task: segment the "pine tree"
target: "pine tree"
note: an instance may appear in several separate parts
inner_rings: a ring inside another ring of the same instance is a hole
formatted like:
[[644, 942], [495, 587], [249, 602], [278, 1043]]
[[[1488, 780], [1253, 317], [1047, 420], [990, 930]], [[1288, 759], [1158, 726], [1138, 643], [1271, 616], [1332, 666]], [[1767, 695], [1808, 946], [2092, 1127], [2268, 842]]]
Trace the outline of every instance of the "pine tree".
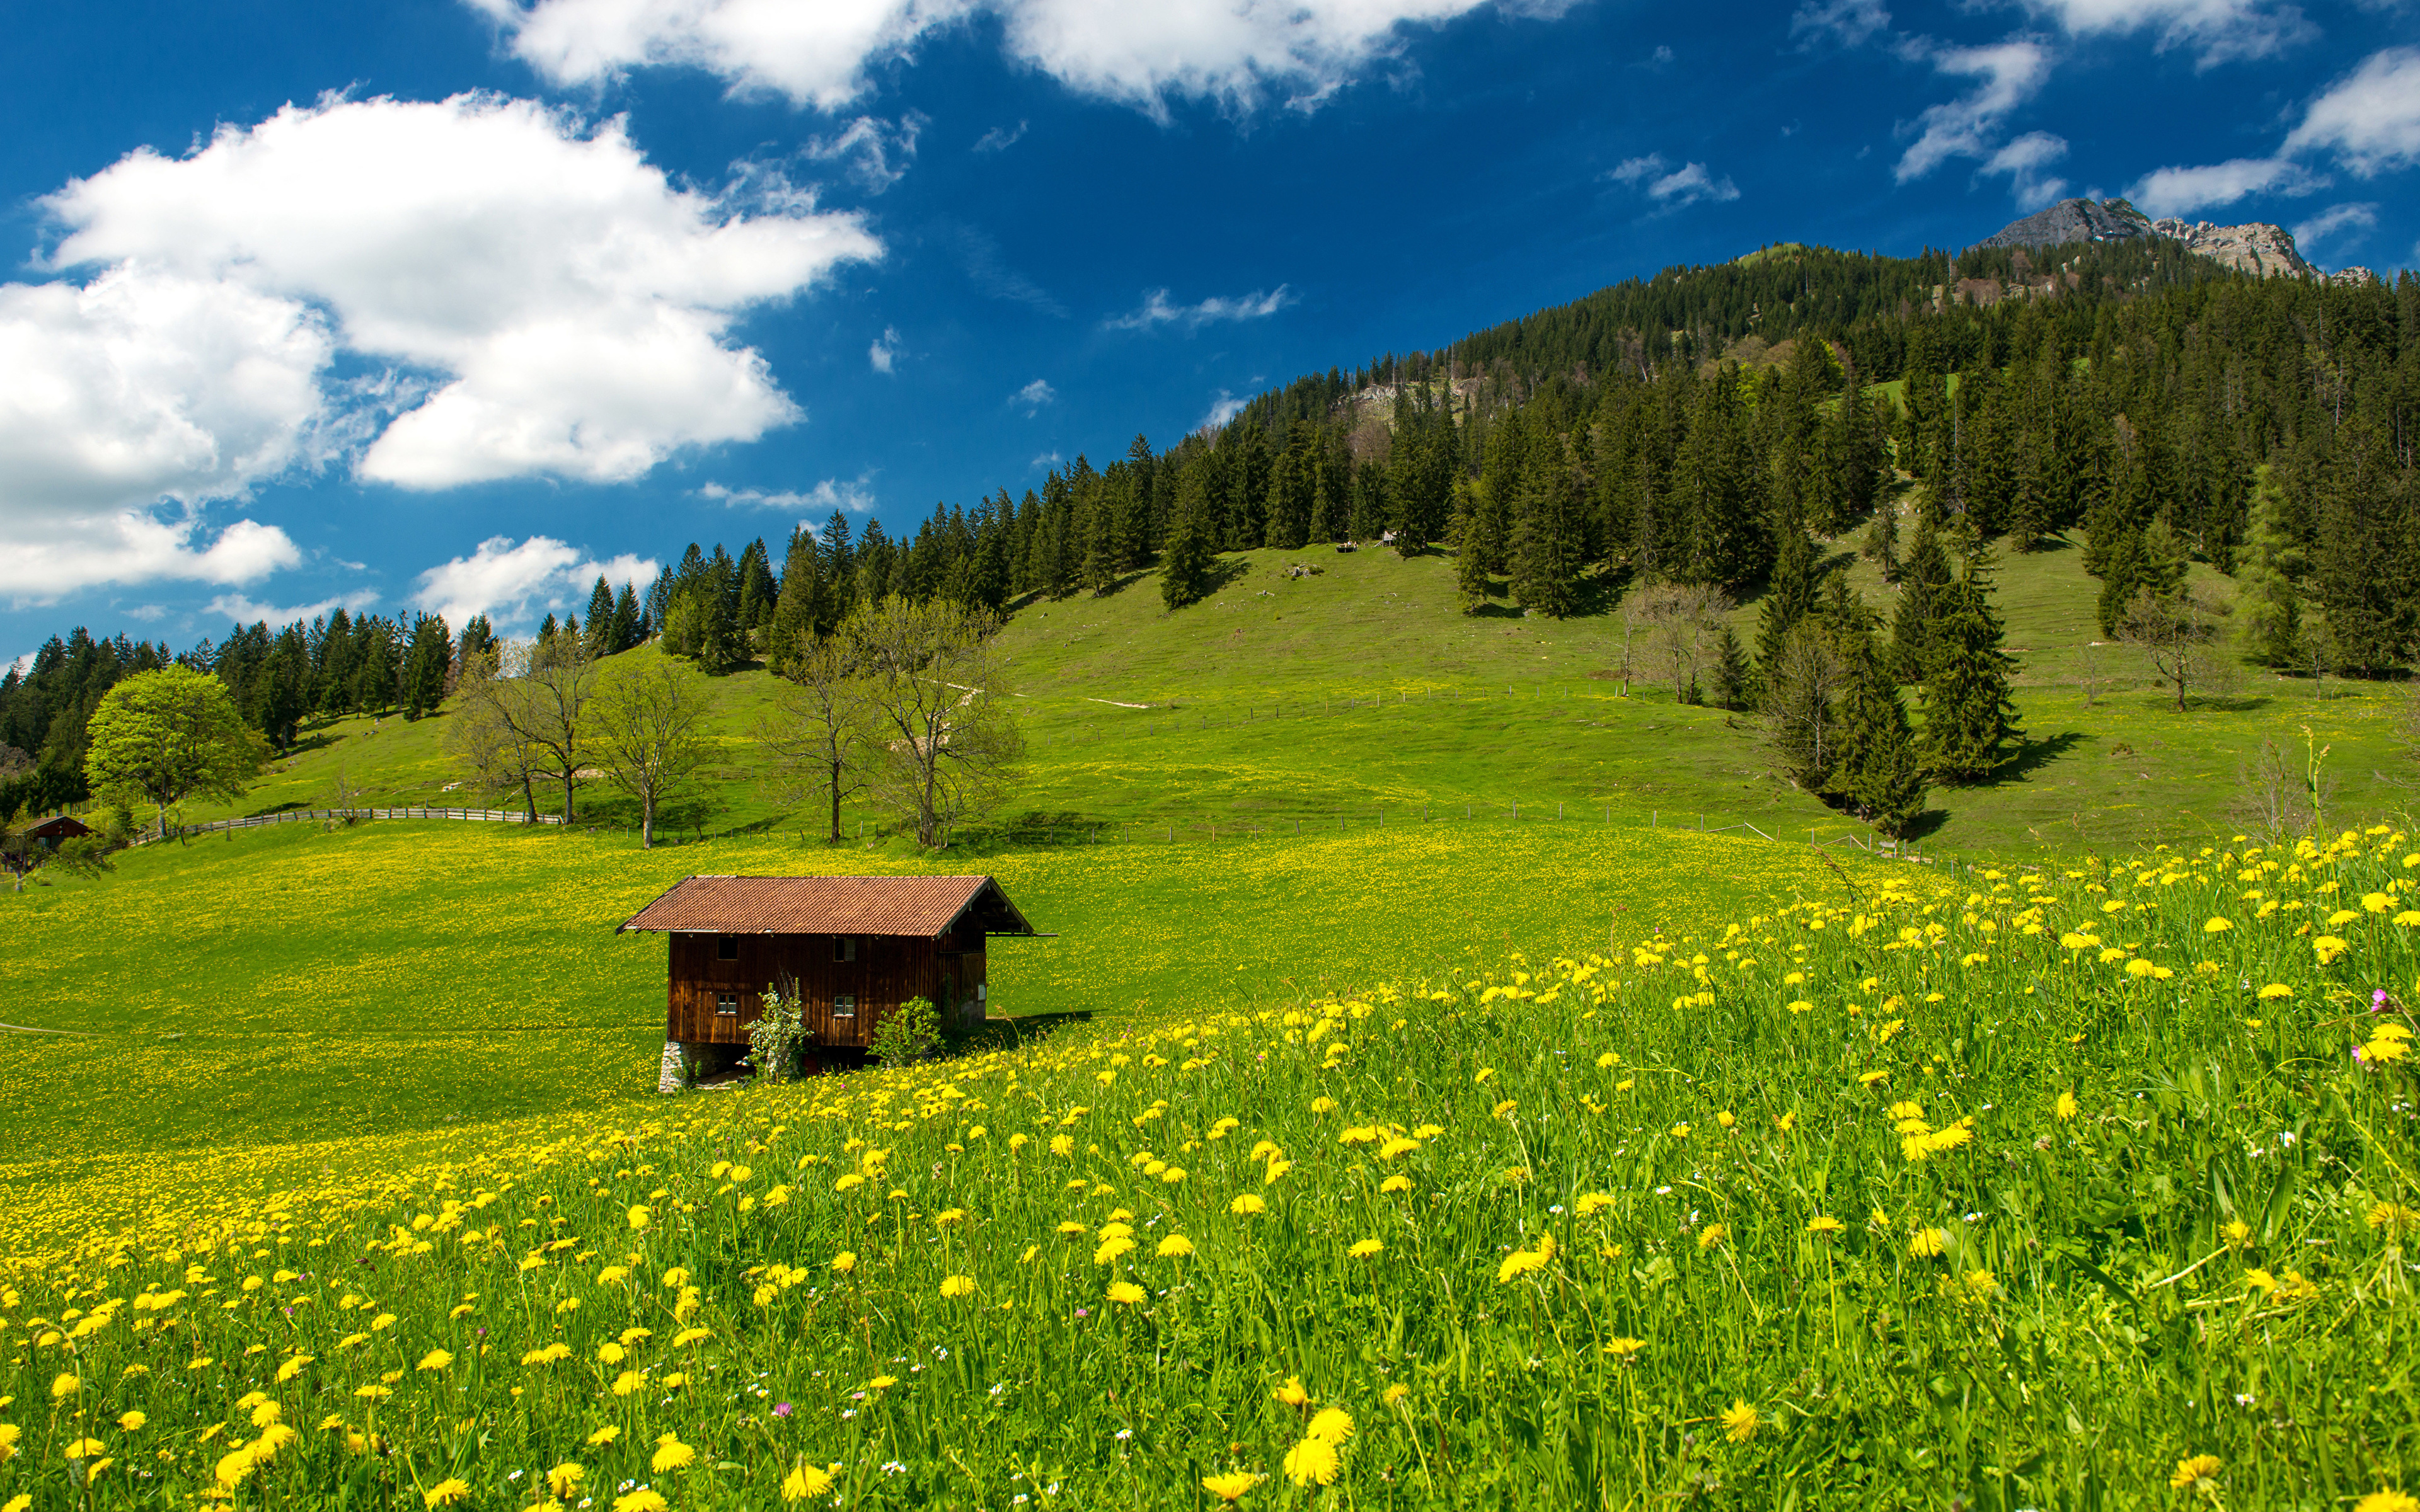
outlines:
[[1168, 545], [1163, 552], [1161, 592], [1165, 607], [1171, 611], [1199, 601], [1210, 591], [1214, 558], [1203, 519], [1207, 512], [1207, 494], [1200, 468], [1188, 468], [1179, 486], [1176, 515]]
[[1789, 634], [1815, 609], [1815, 547], [1796, 518], [1786, 518], [1776, 532], [1779, 547], [1760, 610], [1758, 636], [1758, 670], [1769, 681], [1780, 660]]
[[1511, 553], [1512, 596], [1526, 609], [1555, 618], [1565, 618], [1577, 608], [1578, 581], [1583, 551], [1580, 502], [1569, 470], [1562, 462], [1560, 439], [1549, 432], [1534, 438], [1534, 454], [1523, 471], [1523, 497], [1514, 524]]
[[1485, 607], [1491, 589], [1493, 550], [1491, 514], [1484, 501], [1485, 480], [1457, 486], [1456, 521], [1452, 539], [1456, 554], [1456, 579], [1459, 606], [1466, 614], [1476, 613]]
[[617, 648], [613, 643], [614, 601], [612, 589], [601, 573], [594, 584], [588, 606], [585, 633], [587, 649], [593, 659], [613, 655]]
[[2102, 556], [2101, 573], [2103, 585], [2097, 603], [2097, 619], [2103, 636], [2115, 637], [2126, 621], [2142, 576], [2144, 551], [2141, 532], [2129, 532], [2113, 537]]
[[791, 664], [817, 636], [823, 589], [822, 562], [815, 539], [802, 525], [795, 529], [789, 543], [772, 625], [768, 634], [765, 659], [769, 671], [784, 676]]
[[2304, 552], [2289, 532], [2282, 493], [2273, 479], [2263, 478], [2256, 488], [2250, 534], [2237, 572], [2239, 631], [2242, 652], [2255, 662], [2274, 667], [2302, 666], [2304, 650], [2297, 580], [2308, 567]]
[[401, 697], [408, 721], [435, 711], [442, 702], [451, 668], [452, 636], [443, 619], [438, 616], [415, 616], [404, 669]]
[[1954, 783], [1987, 780], [2004, 761], [2006, 745], [2020, 736], [2010, 688], [2013, 659], [2004, 652], [2005, 627], [1992, 604], [1989, 554], [1968, 557], [1957, 583], [1943, 594], [1934, 634], [1934, 660], [1923, 687], [1924, 730], [1919, 750], [1930, 775]]
[[1717, 640], [1715, 662], [1712, 680], [1716, 705], [1728, 710], [1739, 710], [1746, 706], [1754, 673], [1742, 642], [1730, 625], [1727, 623], [1722, 625]]
[[1919, 514], [1916, 538], [1901, 573], [1899, 601], [1892, 621], [1892, 664], [1901, 681], [1918, 681], [1927, 675], [1931, 661], [1937, 600], [1952, 580], [1949, 560], [1942, 546], [1932, 517]]
[[626, 579], [615, 598], [613, 612], [613, 651], [616, 654], [637, 646], [643, 638], [641, 611], [633, 585]]
[[1863, 606], [1852, 600], [1844, 611], [1827, 605], [1827, 629], [1846, 662], [1845, 688], [1838, 707], [1837, 757], [1827, 793], [1885, 836], [1904, 837], [1923, 811], [1926, 788], [1921, 762], [1898, 687], [1882, 650], [1865, 621]]

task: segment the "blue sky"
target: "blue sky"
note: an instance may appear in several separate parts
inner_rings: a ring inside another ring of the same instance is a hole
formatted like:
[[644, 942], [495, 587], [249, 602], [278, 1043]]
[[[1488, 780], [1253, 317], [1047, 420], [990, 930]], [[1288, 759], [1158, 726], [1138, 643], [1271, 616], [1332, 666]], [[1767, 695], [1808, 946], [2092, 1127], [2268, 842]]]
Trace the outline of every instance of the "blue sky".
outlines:
[[597, 571], [644, 579], [691, 540], [740, 543], [843, 508], [908, 528], [934, 505], [1035, 485], [1053, 461], [1119, 456], [1139, 430], [1161, 448], [1262, 386], [1453, 337], [1624, 278], [1791, 239], [1900, 254], [1968, 243], [2064, 193], [2131, 194], [2152, 214], [2286, 224], [2323, 267], [2420, 263], [2420, 0], [2298, 8], [2263, 0], [2045, 0], [1925, 6], [1847, 0], [1789, 8], [1446, 0], [406, 0], [378, 6], [96, 4], [9, 8], [1, 59], [0, 659], [75, 623], [188, 643], [236, 620], [328, 609], [487, 610], [509, 627], [584, 600]]

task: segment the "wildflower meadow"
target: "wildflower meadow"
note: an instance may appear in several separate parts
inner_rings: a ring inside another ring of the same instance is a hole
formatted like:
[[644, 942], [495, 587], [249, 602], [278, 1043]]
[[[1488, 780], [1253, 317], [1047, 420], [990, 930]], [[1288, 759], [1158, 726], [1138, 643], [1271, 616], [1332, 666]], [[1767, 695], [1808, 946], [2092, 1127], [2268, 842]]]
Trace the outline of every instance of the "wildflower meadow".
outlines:
[[2420, 850], [2382, 828], [2272, 851], [2240, 842], [1973, 877], [1869, 866], [1743, 917], [1245, 1011], [1162, 1011], [1070, 1027], [1028, 1048], [795, 1084], [337, 1149], [311, 1180], [246, 1192], [218, 1170], [163, 1184], [132, 1220], [52, 1211], [0, 1260], [0, 1506], [740, 1507], [1222, 1505], [2334, 1506], [2408, 1512], [2420, 1477], [2408, 1349], [2419, 1200], [2410, 998], [2420, 964]]

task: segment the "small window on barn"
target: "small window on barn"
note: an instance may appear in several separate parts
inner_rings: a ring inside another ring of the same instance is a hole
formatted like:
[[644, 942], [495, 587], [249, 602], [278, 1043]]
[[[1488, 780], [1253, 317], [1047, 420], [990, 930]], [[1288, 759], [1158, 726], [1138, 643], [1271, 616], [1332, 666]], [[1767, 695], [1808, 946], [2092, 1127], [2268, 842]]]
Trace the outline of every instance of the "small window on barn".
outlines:
[[831, 1015], [834, 1019], [853, 1019], [855, 1015], [855, 1000], [853, 995], [836, 995], [833, 1000]]
[[738, 998], [737, 993], [721, 992], [716, 995], [716, 1011], [718, 1016], [737, 1016], [738, 1012]]
[[724, 934], [719, 937], [717, 945], [717, 958], [721, 961], [737, 961], [739, 954], [739, 941], [737, 935]]
[[857, 960], [857, 940], [851, 936], [835, 936], [833, 960], [839, 963], [853, 962]]

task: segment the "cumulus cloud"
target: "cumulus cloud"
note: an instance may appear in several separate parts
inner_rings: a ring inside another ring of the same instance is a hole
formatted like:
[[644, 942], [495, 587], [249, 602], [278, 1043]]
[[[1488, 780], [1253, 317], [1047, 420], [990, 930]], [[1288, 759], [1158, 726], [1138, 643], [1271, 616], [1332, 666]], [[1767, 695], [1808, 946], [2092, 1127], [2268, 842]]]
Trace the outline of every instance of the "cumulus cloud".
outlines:
[[2368, 57], [2353, 71], [2316, 99], [2284, 145], [2288, 153], [2332, 148], [2344, 167], [2364, 177], [2420, 163], [2420, 47], [2387, 48]]
[[1929, 106], [1906, 131], [1917, 131], [1917, 139], [1903, 153], [1895, 170], [1896, 180], [1902, 184], [1930, 174], [1953, 156], [1990, 160], [1998, 149], [1993, 146], [2005, 118], [2040, 90], [2051, 72], [2050, 49], [2038, 39], [2016, 37], [1995, 44], [1960, 49], [1914, 39], [1901, 47], [1902, 55], [1930, 63], [1940, 73], [1977, 80], [1974, 87], [1959, 99]]
[[1192, 304], [1172, 304], [1165, 288], [1147, 290], [1142, 303], [1135, 312], [1105, 321], [1105, 329], [1147, 331], [1161, 325], [1178, 325], [1190, 332], [1214, 322], [1237, 322], [1268, 317], [1295, 301], [1285, 285], [1273, 289], [1233, 297], [1210, 297]]
[[1217, 393], [1202, 424], [1203, 427], [1215, 427], [1226, 424], [1248, 405], [1249, 400], [1236, 397], [1224, 388]]
[[505, 626], [524, 623], [550, 611], [584, 609], [597, 577], [644, 592], [660, 570], [656, 562], [626, 553], [599, 561], [560, 540], [537, 534], [517, 544], [506, 536], [483, 540], [470, 557], [457, 557], [418, 575], [411, 601], [415, 608], [443, 616], [450, 625], [458, 626], [476, 614], [487, 613]]
[[2297, 224], [2292, 230], [2297, 245], [2306, 252], [2318, 242], [2335, 238], [2347, 230], [2366, 231], [2377, 225], [2379, 206], [2374, 203], [2347, 203], [2334, 206]]
[[1036, 378], [1021, 388], [1010, 399], [1011, 404], [1025, 408], [1029, 416], [1038, 412], [1039, 409], [1054, 402], [1058, 396], [1056, 392], [1046, 379]]
[[856, 118], [843, 131], [829, 137], [810, 135], [801, 151], [811, 161], [845, 163], [851, 177], [871, 194], [880, 194], [904, 177], [916, 153], [918, 138], [930, 119], [913, 109], [892, 123], [863, 115]]
[[2193, 51], [2203, 69], [2225, 62], [2271, 55], [2315, 34], [2297, 6], [2273, 0], [2028, 0], [2028, 8], [2076, 36], [2157, 32], [2157, 49]]
[[330, 343], [418, 379], [386, 388], [405, 408], [379, 424], [355, 467], [361, 478], [421, 489], [535, 474], [607, 483], [636, 477], [682, 446], [751, 440], [799, 416], [758, 353], [722, 339], [738, 312], [797, 294], [845, 262], [876, 259], [882, 249], [855, 215], [815, 211], [811, 195], [761, 172], [747, 175], [723, 197], [675, 187], [631, 144], [619, 119], [596, 125], [532, 101], [469, 94], [434, 103], [326, 98], [311, 107], [288, 106], [255, 128], [225, 127], [207, 147], [179, 159], [143, 149], [42, 202], [63, 234], [48, 261], [53, 270], [174, 277], [221, 292], [227, 309], [283, 309], [296, 338], [324, 319], [318, 361]]
[[354, 614], [377, 602], [379, 595], [375, 591], [365, 590], [303, 604], [281, 607], [252, 598], [241, 593], [222, 594], [211, 598], [204, 612], [242, 624], [265, 623], [275, 626], [317, 619], [340, 608]]
[[886, 327], [882, 334], [870, 345], [868, 352], [869, 363], [875, 371], [885, 374], [892, 374], [900, 347], [900, 337], [894, 327]]
[[2128, 198], [2154, 217], [2179, 215], [2194, 210], [2223, 206], [2254, 194], [2273, 193], [2295, 197], [2306, 195], [2327, 186], [2330, 179], [2283, 157], [2232, 160], [2211, 165], [2164, 167], [2147, 175], [2128, 191]]
[[1983, 163], [1982, 173], [2009, 175], [2012, 194], [2021, 207], [2029, 210], [2051, 204], [2065, 195], [2067, 180], [2047, 174], [2049, 166], [2066, 155], [2070, 145], [2062, 138], [2045, 131], [2032, 131], [2009, 142]]
[[[841, 110], [868, 91], [875, 68], [908, 59], [928, 37], [982, 19], [996, 21], [1008, 54], [1082, 94], [1130, 105], [1164, 119], [1170, 100], [1205, 100], [1240, 114], [1275, 100], [1296, 108], [1311, 109], [1372, 66], [1397, 54], [1405, 26], [1440, 23], [1476, 8], [1486, 0], [884, 0], [788, 5], [757, 0], [465, 0], [499, 23], [515, 53], [559, 85], [594, 84], [643, 66], [688, 66], [717, 74], [738, 95], [780, 95], [797, 105]], [[1556, 15], [1563, 6], [1506, 6], [1515, 13]]]
[[869, 470], [852, 480], [824, 479], [809, 489], [768, 491], [752, 487], [735, 490], [711, 481], [696, 490], [697, 496], [730, 507], [822, 511], [842, 510], [858, 513], [871, 512], [877, 502], [870, 486], [873, 474]]
[[155, 265], [109, 268], [84, 284], [0, 285], [0, 593], [39, 600], [108, 581], [132, 583], [164, 578], [231, 583], [246, 581], [300, 560], [290, 541], [276, 529], [240, 519], [206, 547], [203, 504], [241, 496], [253, 484], [306, 460], [324, 418], [319, 378], [335, 347], [323, 318], [301, 305], [210, 277], [193, 277]]
[[2376, 52], [2312, 100], [2275, 155], [2206, 165], [2164, 167], [2145, 176], [2128, 193], [2151, 214], [2174, 214], [2227, 204], [2253, 194], [2306, 195], [2330, 186], [2331, 176], [2298, 160], [2329, 153], [2342, 169], [2364, 178], [2420, 163], [2420, 48], [2403, 47]]
[[1624, 160], [1603, 177], [1617, 182], [1641, 188], [1661, 209], [1677, 209], [1702, 200], [1725, 202], [1740, 198], [1739, 191], [1728, 176], [1716, 179], [1703, 163], [1689, 161], [1675, 170], [1660, 153], [1652, 153]]

